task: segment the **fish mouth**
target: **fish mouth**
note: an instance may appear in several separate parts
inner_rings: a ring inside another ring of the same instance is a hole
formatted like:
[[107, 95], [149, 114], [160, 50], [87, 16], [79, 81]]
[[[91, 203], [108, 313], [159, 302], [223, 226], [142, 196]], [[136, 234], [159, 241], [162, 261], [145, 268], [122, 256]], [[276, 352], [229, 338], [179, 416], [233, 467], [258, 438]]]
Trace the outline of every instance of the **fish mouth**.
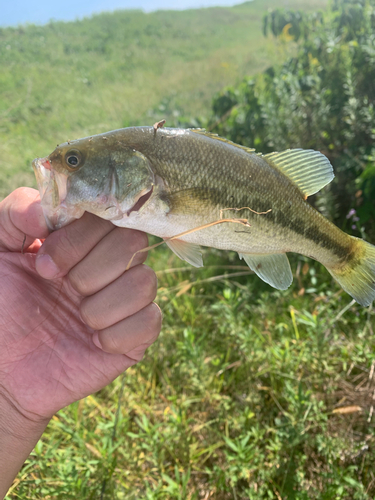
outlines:
[[33, 168], [36, 178], [41, 200], [43, 199], [45, 194], [52, 179], [52, 175], [51, 164], [47, 158], [35, 158], [32, 163]]
[[48, 228], [51, 231], [61, 228], [73, 220], [83, 215], [83, 210], [73, 214], [66, 206], [65, 202], [67, 191], [67, 176], [57, 172], [53, 169], [48, 157], [44, 158], [36, 158], [32, 163], [36, 178], [41, 200], [41, 204]]

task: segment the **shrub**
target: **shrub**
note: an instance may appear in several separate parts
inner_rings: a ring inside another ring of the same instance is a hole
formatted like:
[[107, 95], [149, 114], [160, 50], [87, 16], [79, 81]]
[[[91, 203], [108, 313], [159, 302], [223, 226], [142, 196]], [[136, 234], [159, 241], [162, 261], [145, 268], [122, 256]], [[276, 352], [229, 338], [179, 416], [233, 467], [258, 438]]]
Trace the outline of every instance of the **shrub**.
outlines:
[[[213, 101], [213, 116], [208, 124], [210, 129], [239, 143], [254, 147], [259, 151], [266, 152], [298, 147], [317, 149], [324, 153], [333, 164], [336, 176], [330, 187], [318, 195], [315, 203], [340, 226], [358, 235], [375, 238], [375, 84], [375, 0], [335, 0], [326, 13], [310, 14], [278, 10], [267, 13], [264, 19], [264, 34], [271, 32], [281, 44], [296, 43], [296, 55], [281, 65], [272, 67], [253, 79], [246, 79], [237, 86], [224, 89]], [[353, 207], [356, 211], [355, 221], [349, 220], [346, 216]]]

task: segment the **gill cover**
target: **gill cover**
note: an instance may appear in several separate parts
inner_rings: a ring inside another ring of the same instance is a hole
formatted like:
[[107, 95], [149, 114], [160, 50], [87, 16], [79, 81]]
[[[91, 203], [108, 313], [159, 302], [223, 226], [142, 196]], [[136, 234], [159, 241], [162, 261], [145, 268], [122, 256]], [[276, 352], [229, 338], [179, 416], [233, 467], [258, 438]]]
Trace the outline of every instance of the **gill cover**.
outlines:
[[[73, 220], [82, 216], [86, 210], [105, 219], [116, 220], [126, 217], [133, 210], [141, 209], [144, 204], [148, 199], [147, 194], [151, 195], [154, 183], [154, 176], [147, 158], [139, 152], [132, 148], [123, 145], [113, 137], [95, 136], [63, 144], [57, 147], [50, 156], [44, 159], [34, 160], [33, 166], [37, 174], [38, 185], [41, 195], [42, 205], [49, 228], [53, 230], [64, 226]], [[49, 168], [43, 167], [49, 164]], [[142, 203], [136, 203], [141, 199]]]

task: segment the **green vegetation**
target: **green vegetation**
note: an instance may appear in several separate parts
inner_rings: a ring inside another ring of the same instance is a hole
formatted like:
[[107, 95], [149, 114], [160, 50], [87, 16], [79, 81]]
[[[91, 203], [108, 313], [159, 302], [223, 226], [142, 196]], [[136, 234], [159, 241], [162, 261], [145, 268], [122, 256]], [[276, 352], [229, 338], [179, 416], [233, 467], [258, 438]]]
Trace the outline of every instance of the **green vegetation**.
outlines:
[[[333, 3], [331, 11], [324, 16], [320, 13], [307, 15], [301, 12], [275, 11], [264, 16], [264, 32], [270, 32], [286, 41], [295, 37], [298, 41], [298, 50], [295, 57], [290, 58], [283, 65], [270, 67], [263, 73], [252, 79], [246, 78], [239, 86], [226, 88], [213, 102], [214, 114], [209, 127], [220, 134], [240, 143], [254, 147], [263, 152], [267, 152], [296, 147], [318, 149], [328, 156], [334, 166], [336, 177], [329, 190], [325, 190], [318, 196], [317, 205], [341, 227], [357, 236], [375, 238], [375, 66], [374, 32], [375, 28], [375, 2], [366, 0], [355, 2], [338, 0]], [[358, 224], [348, 224], [346, 216], [353, 207], [357, 212], [356, 217]]]
[[[224, 86], [240, 80], [247, 74], [255, 74], [286, 55], [286, 49], [261, 36], [261, 21], [266, 8], [280, 5], [280, 0], [257, 0], [231, 8], [215, 8], [180, 12], [164, 11], [146, 14], [140, 11], [119, 11], [114, 14], [104, 14], [72, 23], [53, 22], [44, 26], [24, 26], [0, 29], [0, 199], [18, 185], [35, 185], [30, 164], [33, 159], [50, 153], [57, 143], [130, 125], [151, 124], [162, 118], [173, 119], [184, 117], [209, 116], [212, 96]], [[305, 4], [304, 0], [285, 0], [285, 4], [297, 7]], [[310, 8], [324, 6], [328, 0], [312, 0]]]
[[148, 263], [159, 270], [159, 302], [164, 312], [164, 327], [158, 343], [150, 349], [143, 363], [126, 372], [115, 439], [112, 438], [122, 380], [118, 380], [104, 390], [58, 413], [21, 473], [10, 498], [99, 498], [105, 484], [104, 498], [133, 499], [304, 499], [372, 499], [375, 493], [374, 464], [375, 433], [372, 412], [374, 385], [374, 312], [353, 304], [331, 281], [322, 267], [303, 258], [295, 259], [292, 267], [298, 270], [294, 285], [286, 292], [275, 291], [253, 276], [230, 255], [229, 266], [227, 256], [218, 257], [219, 252], [209, 252], [204, 270], [172, 269], [176, 259], [161, 247], [151, 253]]
[[[158, 344], [149, 349], [144, 361], [105, 389], [57, 413], [8, 494], [9, 499], [51, 498], [151, 500], [178, 499], [370, 500], [375, 497], [375, 364], [374, 309], [357, 306], [332, 280], [325, 268], [307, 258], [292, 255], [291, 262], [295, 275], [293, 286], [283, 293], [272, 289], [251, 274], [233, 253], [206, 250], [204, 269], [186, 267], [162, 245], [150, 252], [148, 263], [159, 273], [158, 301], [164, 311], [164, 326]], [[1, 133], [5, 139], [0, 145], [2, 194], [22, 182], [33, 182], [27, 171], [31, 158], [49, 153], [56, 142], [135, 123], [150, 123], [166, 116], [168, 125], [180, 123], [203, 124], [227, 137], [264, 151], [289, 147], [315, 147], [330, 155], [338, 180], [315, 201], [347, 230], [354, 224], [373, 241], [374, 201], [374, 87], [372, 82], [375, 71], [373, 25], [375, 17], [375, 2], [336, 1], [329, 12], [309, 17], [302, 11], [265, 11], [281, 2], [254, 2], [228, 9], [144, 14], [137, 12], [98, 16], [81, 22], [1, 30], [0, 37], [1, 84], [5, 89], [1, 103]], [[210, 96], [223, 85], [238, 81], [215, 96], [211, 115], [209, 109]], [[355, 207], [360, 220], [346, 219], [348, 209]], [[264, 13], [263, 28], [278, 38], [260, 38]], [[303, 1], [288, 2], [288, 7], [304, 7]], [[11, 56], [7, 45], [17, 44], [19, 49]], [[275, 66], [276, 59], [288, 59], [283, 65]]]

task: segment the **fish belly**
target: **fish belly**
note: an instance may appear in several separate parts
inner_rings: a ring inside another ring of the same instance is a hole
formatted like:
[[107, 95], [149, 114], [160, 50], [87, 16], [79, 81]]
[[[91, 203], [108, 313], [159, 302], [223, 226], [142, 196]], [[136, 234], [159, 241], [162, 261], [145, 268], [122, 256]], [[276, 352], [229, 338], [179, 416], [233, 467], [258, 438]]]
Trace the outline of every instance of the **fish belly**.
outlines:
[[275, 233], [272, 228], [265, 230], [256, 226], [245, 225], [238, 219], [232, 219], [237, 222], [221, 222], [220, 211], [215, 209], [203, 216], [181, 214], [159, 213], [151, 208], [140, 213], [134, 213], [119, 220], [112, 221], [116, 226], [137, 229], [162, 238], [168, 238], [180, 235], [179, 239], [191, 243], [224, 250], [233, 250], [239, 252], [264, 253], [277, 253], [283, 251], [280, 241], [272, 240]]
[[[162, 238], [170, 238], [178, 235], [181, 240], [199, 245], [225, 250], [231, 250], [243, 254], [274, 254], [290, 252], [299, 253], [319, 261], [326, 266], [336, 265], [345, 258], [350, 249], [350, 237], [344, 233], [308, 205], [307, 213], [298, 215], [298, 221], [294, 223], [291, 216], [290, 227], [286, 227], [271, 218], [269, 214], [252, 214], [245, 225], [238, 217], [233, 217], [231, 222], [219, 222], [223, 217], [223, 213], [216, 209], [204, 215], [195, 215], [159, 213], [152, 208], [140, 213], [136, 213], [117, 221], [113, 221], [114, 225], [137, 229]], [[304, 214], [305, 220], [301, 223]]]

